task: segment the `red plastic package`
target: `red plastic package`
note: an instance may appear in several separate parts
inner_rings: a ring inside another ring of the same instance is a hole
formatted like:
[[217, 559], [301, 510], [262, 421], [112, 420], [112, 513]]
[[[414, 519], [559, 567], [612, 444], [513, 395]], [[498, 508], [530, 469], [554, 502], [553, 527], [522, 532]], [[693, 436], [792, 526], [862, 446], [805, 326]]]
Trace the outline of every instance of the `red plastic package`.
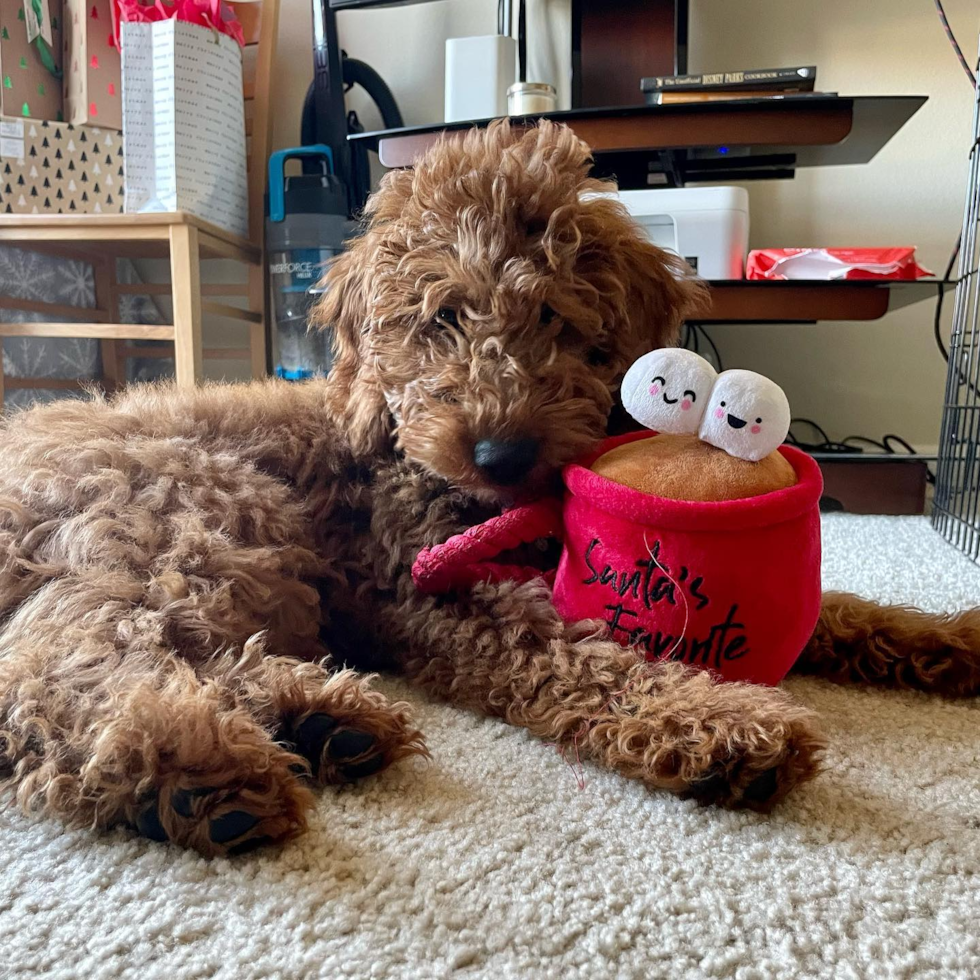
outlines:
[[934, 274], [916, 263], [914, 247], [893, 247], [889, 248], [809, 248], [763, 249], [750, 251], [746, 265], [746, 278], [750, 280], [913, 280]]

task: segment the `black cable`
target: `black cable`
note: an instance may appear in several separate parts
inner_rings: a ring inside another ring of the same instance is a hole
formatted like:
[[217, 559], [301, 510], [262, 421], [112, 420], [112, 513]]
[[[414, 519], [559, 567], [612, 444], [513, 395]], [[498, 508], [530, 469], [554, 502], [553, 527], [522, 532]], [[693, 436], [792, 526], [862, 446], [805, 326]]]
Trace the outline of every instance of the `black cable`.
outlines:
[[684, 338], [680, 346], [701, 355], [701, 338], [711, 350], [714, 357], [716, 370], [720, 373], [724, 368], [719, 349], [711, 336], [701, 323], [691, 321], [687, 321], [685, 328]]
[[[941, 282], [938, 286], [938, 293], [934, 321], [934, 336], [939, 350], [945, 361], [949, 361], [949, 353], [942, 340], [941, 329], [941, 318], [944, 299], [944, 287]], [[960, 250], [962, 235], [962, 231], [956, 241], [954, 249], [951, 255], [943, 276], [943, 280], [948, 280], [951, 274]]]
[[711, 336], [701, 323], [695, 324], [695, 330], [700, 332], [710, 346], [714, 354], [717, 370], [720, 374], [724, 369], [721, 356], [718, 347]]
[[[849, 449], [841, 443], [831, 440], [828, 434], [818, 423], [811, 419], [803, 417], [794, 417], [791, 421], [791, 425], [786, 441], [792, 445], [809, 452], [821, 451], [830, 452], [844, 452]], [[792, 431], [792, 426], [799, 423], [810, 426], [821, 438], [821, 442], [804, 442], [794, 435]]]
[[526, 5], [525, 0], [519, 0], [518, 7], [518, 53], [519, 71], [518, 78], [522, 82], [527, 82], [527, 40], [526, 17]]
[[358, 59], [348, 57], [343, 59], [342, 66], [343, 80], [345, 84], [360, 85], [375, 103], [382, 117], [385, 128], [403, 128], [404, 121], [392, 92], [380, 74], [368, 64]]
[[887, 450], [892, 453], [897, 453], [891, 446], [891, 442], [897, 442], [906, 453], [914, 455], [918, 452], [908, 442], [898, 435], [892, 434], [887, 434], [882, 437]]
[[976, 87], [976, 78], [965, 58], [961, 49], [950, 26], [944, 10], [941, 0], [933, 0], [943, 27], [949, 41], [963, 69], [973, 86]]
[[[811, 443], [803, 442], [789, 431], [786, 442], [809, 453], [821, 452], [826, 453], [864, 453], [863, 449], [853, 443], [862, 443], [872, 446], [884, 455], [918, 455], [917, 450], [903, 438], [894, 434], [886, 434], [879, 440], [859, 435], [850, 435], [839, 441], [830, 439], [826, 431], [816, 421], [803, 417], [792, 418], [791, 425], [799, 423], [810, 426], [821, 438], [820, 442]], [[935, 484], [935, 474], [927, 465], [926, 470], [926, 481], [931, 484]]]

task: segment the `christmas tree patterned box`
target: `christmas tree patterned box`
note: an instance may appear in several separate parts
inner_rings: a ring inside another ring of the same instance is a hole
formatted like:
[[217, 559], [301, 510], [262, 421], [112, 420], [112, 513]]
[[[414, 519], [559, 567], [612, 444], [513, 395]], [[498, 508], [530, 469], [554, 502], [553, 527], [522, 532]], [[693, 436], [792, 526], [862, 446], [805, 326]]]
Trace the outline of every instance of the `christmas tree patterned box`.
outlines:
[[93, 214], [122, 212], [124, 203], [122, 139], [119, 133], [93, 127], [1, 117], [0, 122], [0, 213], [31, 214]]
[[43, 10], [41, 35], [30, 41], [24, 0], [0, 0], [0, 114], [56, 121], [63, 119], [63, 90], [61, 74], [62, 32], [62, 0], [50, 0], [38, 4], [34, 15]]

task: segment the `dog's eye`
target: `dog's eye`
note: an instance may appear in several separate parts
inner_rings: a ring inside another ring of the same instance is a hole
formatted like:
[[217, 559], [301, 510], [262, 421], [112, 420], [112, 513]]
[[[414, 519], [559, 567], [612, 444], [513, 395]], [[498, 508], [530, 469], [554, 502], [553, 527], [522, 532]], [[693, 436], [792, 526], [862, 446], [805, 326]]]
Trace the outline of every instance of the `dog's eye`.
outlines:
[[595, 366], [602, 366], [607, 365], [611, 362], [611, 357], [610, 353], [599, 347], [593, 347], [588, 350], [587, 356], [588, 364]]
[[456, 311], [448, 307], [439, 309], [434, 320], [434, 325], [443, 327], [447, 326], [452, 327], [458, 327], [458, 320]]
[[548, 325], [554, 320], [556, 313], [552, 307], [547, 304], [543, 304], [541, 308], [539, 320], [542, 325]]

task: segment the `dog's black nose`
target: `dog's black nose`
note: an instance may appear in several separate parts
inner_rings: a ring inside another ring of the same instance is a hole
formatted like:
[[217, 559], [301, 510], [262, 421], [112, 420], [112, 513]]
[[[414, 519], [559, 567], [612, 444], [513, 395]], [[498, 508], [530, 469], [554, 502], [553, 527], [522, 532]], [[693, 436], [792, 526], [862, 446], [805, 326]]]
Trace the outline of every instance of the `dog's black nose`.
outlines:
[[538, 450], [538, 441], [530, 438], [509, 440], [484, 439], [476, 443], [473, 454], [474, 463], [493, 483], [504, 486], [517, 484], [524, 479], [537, 460]]
[[737, 417], [731, 414], [728, 414], [727, 419], [728, 423], [732, 428], [739, 429], [746, 425], [746, 420]]

